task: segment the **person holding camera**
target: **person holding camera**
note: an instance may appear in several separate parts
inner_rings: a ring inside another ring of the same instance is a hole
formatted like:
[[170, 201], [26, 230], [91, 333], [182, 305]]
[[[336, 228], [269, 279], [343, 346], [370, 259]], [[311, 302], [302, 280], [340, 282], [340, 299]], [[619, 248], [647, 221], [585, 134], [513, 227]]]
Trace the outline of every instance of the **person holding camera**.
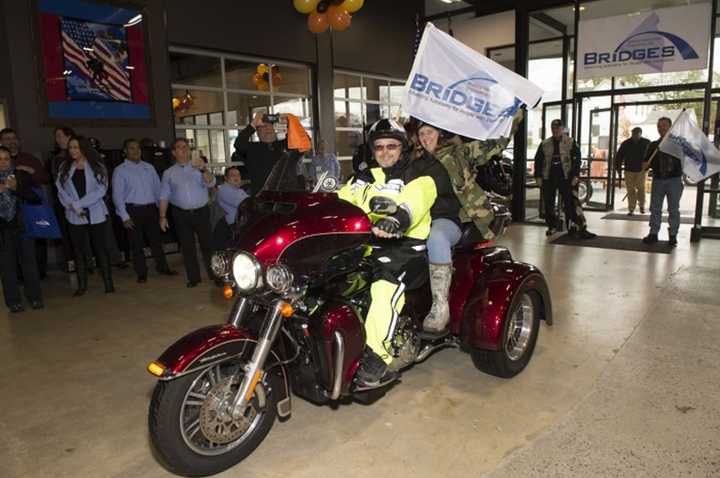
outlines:
[[32, 174], [14, 165], [11, 158], [11, 152], [6, 146], [0, 146], [0, 274], [5, 302], [11, 313], [23, 312], [24, 308], [19, 288], [19, 283], [17, 271], [18, 263], [22, 269], [24, 281], [24, 292], [33, 309], [40, 309], [44, 307], [42, 300], [39, 277], [35, 254], [35, 245], [33, 239], [23, 237], [23, 222], [21, 216], [21, 204], [25, 202], [37, 204], [42, 200], [32, 189]]
[[[274, 124], [281, 119], [280, 115], [265, 115], [257, 112], [248, 126], [240, 132], [234, 143], [235, 150], [243, 160], [250, 184], [250, 195], [255, 195], [268, 183], [268, 188], [276, 190], [304, 190], [304, 177], [298, 174], [298, 165], [301, 160], [300, 154], [296, 151], [288, 151], [287, 140], [278, 140]], [[260, 142], [250, 142], [250, 138], [257, 132]]]
[[172, 153], [176, 163], [165, 171], [162, 176], [159, 207], [160, 227], [163, 232], [168, 230], [167, 212], [171, 211], [186, 271], [188, 289], [196, 286], [202, 281], [197, 259], [195, 236], [197, 234], [208, 277], [213, 277], [210, 267], [210, 261], [212, 250], [212, 235], [211, 231], [208, 190], [215, 186], [216, 180], [200, 157], [193, 157], [188, 141], [183, 138], [178, 138], [173, 142]]

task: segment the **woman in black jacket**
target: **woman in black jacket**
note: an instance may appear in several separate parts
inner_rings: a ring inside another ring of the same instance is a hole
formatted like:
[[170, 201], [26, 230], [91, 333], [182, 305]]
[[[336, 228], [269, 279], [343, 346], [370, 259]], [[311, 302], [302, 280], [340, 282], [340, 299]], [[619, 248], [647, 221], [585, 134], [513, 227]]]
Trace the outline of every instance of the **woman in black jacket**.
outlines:
[[25, 310], [20, 293], [17, 272], [17, 264], [21, 264], [24, 281], [24, 292], [33, 309], [43, 308], [38, 270], [36, 260], [34, 239], [22, 237], [24, 227], [20, 211], [20, 207], [23, 202], [38, 204], [42, 200], [32, 189], [32, 178], [29, 173], [15, 169], [12, 163], [10, 152], [7, 148], [0, 146], [0, 257], [1, 277], [5, 302], [11, 312], [16, 314]]

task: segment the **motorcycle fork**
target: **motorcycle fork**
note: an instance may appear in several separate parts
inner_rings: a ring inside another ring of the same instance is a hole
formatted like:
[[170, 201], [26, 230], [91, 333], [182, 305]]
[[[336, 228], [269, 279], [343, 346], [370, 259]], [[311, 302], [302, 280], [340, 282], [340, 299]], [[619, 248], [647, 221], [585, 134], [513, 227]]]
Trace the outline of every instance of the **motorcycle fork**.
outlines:
[[250, 361], [245, 365], [244, 370], [245, 374], [233, 400], [232, 409], [234, 419], [241, 418], [248, 403], [252, 398], [257, 384], [264, 372], [262, 368], [265, 363], [274, 342], [279, 332], [282, 322], [281, 310], [283, 305], [283, 300], [275, 300], [269, 308], [252, 357]]

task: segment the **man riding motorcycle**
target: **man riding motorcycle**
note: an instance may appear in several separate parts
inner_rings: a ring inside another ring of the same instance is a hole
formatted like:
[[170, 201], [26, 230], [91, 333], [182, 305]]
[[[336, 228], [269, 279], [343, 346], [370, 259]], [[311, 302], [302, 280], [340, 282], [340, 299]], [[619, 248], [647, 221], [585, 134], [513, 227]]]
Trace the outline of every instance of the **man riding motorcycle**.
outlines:
[[373, 266], [374, 275], [371, 287], [371, 303], [365, 320], [366, 342], [367, 346], [358, 373], [358, 378], [365, 386], [372, 387], [388, 383], [397, 378], [396, 370], [402, 365], [394, 364], [390, 347], [404, 302], [404, 293], [408, 280], [422, 276], [427, 269], [426, 248], [425, 242], [429, 234], [431, 221], [430, 210], [437, 196], [437, 187], [433, 178], [427, 175], [419, 176], [410, 166], [409, 142], [404, 128], [393, 120], [381, 119], [370, 128], [368, 141], [379, 167], [361, 171], [338, 192], [339, 197], [363, 209], [374, 223], [372, 231], [377, 240], [372, 243], [368, 259]]

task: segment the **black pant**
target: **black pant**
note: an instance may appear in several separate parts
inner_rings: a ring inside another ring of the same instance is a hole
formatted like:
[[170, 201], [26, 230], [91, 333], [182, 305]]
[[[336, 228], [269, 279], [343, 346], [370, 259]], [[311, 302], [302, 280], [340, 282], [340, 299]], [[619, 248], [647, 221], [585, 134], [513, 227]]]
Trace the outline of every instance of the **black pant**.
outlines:
[[2, 228], [0, 232], [0, 257], [1, 277], [5, 302], [8, 307], [22, 303], [19, 287], [17, 269], [19, 261], [23, 276], [25, 298], [31, 302], [41, 300], [40, 284], [35, 252], [35, 240], [30, 238], [26, 239], [22, 238], [22, 233], [16, 228]]
[[232, 231], [231, 226], [228, 225], [225, 218], [223, 216], [217, 223], [213, 232], [213, 242], [215, 250], [222, 250], [226, 248], [228, 242], [232, 237]]
[[147, 276], [147, 268], [144, 250], [145, 240], [151, 248], [157, 272], [170, 270], [163, 249], [158, 210], [155, 204], [141, 205], [135, 205], [127, 204], [127, 211], [134, 224], [133, 228], [127, 230], [128, 237], [133, 257], [133, 264], [135, 272], [139, 276]]
[[76, 225], [68, 223], [68, 228], [70, 237], [75, 253], [75, 265], [78, 277], [79, 285], [87, 281], [87, 271], [93, 257], [92, 248], [94, 248], [99, 267], [106, 281], [111, 281], [111, 276], [110, 259], [106, 241], [107, 225], [105, 220], [104, 222], [96, 224]]
[[212, 236], [210, 224], [210, 216], [209, 207], [207, 206], [192, 210], [186, 210], [173, 206], [171, 209], [172, 215], [182, 254], [186, 270], [186, 275], [189, 282], [197, 283], [201, 281], [200, 272], [197, 257], [195, 235], [197, 235], [206, 269], [209, 277], [213, 277], [210, 268], [210, 261], [212, 250]]
[[562, 198], [566, 219], [577, 223], [571, 188], [570, 179], [566, 179], [561, 166], [557, 166], [553, 165], [550, 170], [550, 178], [543, 180], [542, 189], [544, 200], [545, 220], [548, 228], [556, 228], [558, 225], [555, 209], [556, 199], [556, 194], [558, 189]]

